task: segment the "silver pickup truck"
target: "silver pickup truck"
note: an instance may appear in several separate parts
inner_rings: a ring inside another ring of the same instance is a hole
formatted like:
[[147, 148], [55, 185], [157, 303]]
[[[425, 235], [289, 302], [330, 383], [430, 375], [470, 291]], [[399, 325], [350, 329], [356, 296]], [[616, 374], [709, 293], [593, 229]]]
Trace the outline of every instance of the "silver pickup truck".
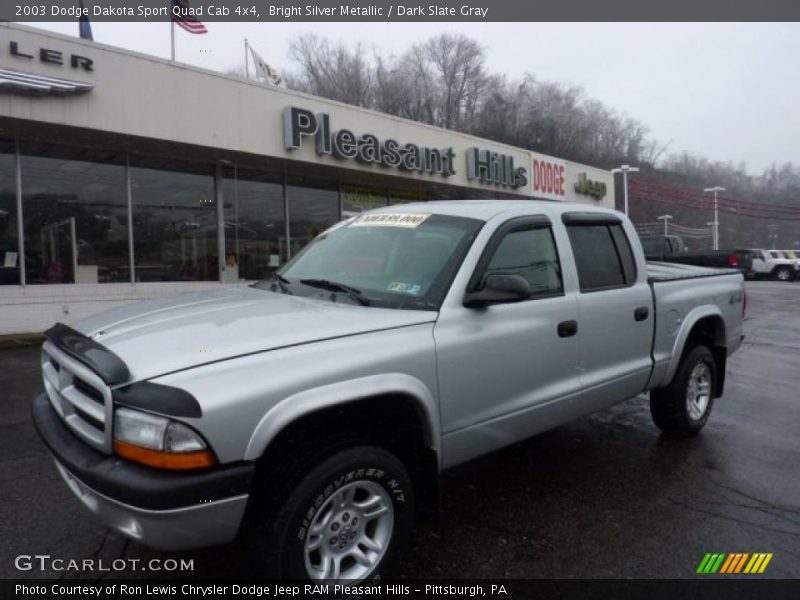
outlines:
[[715, 398], [722, 395], [727, 357], [740, 347], [746, 298], [740, 272], [646, 262], [634, 228], [623, 214], [578, 204], [526, 201], [446, 201], [394, 206], [361, 214], [327, 229], [268, 280], [250, 286], [143, 302], [106, 312], [71, 326], [57, 324], [47, 331], [42, 354], [44, 391], [33, 400], [34, 421], [68, 487], [100, 521], [142, 544], [170, 551], [238, 541], [245, 543], [260, 575], [327, 580], [362, 580], [386, 571], [421, 508], [437, 507], [439, 474], [445, 469], [650, 390], [652, 420], [666, 433], [694, 435], [707, 423]]

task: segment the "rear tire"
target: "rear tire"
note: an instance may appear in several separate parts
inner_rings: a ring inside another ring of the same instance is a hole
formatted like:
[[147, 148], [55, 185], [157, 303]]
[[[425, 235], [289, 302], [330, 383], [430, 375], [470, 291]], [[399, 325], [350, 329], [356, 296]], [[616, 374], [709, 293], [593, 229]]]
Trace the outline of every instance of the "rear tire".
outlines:
[[713, 406], [716, 388], [716, 366], [713, 354], [707, 346], [699, 345], [688, 351], [683, 358], [671, 383], [666, 387], [651, 391], [650, 398], [651, 415], [655, 424], [666, 433], [689, 436], [697, 434], [705, 425], [710, 415]]
[[775, 280], [782, 281], [789, 281], [793, 279], [793, 274], [791, 269], [787, 267], [777, 267], [773, 272], [773, 276]]
[[411, 480], [405, 467], [394, 455], [378, 447], [361, 446], [342, 450], [319, 462], [293, 488], [276, 511], [266, 510], [256, 518], [256, 527], [251, 536], [250, 561], [255, 566], [253, 575], [302, 580], [313, 580], [329, 582], [370, 580], [383, 575], [398, 555], [413, 526], [413, 493]]

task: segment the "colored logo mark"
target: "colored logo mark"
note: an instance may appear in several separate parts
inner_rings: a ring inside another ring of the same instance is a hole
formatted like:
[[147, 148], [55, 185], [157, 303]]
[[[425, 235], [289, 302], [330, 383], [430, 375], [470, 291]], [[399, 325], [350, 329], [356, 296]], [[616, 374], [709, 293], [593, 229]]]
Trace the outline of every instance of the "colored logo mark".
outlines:
[[773, 553], [706, 553], [703, 559], [697, 569], [696, 573], [701, 574], [763, 574], [767, 566], [773, 557]]

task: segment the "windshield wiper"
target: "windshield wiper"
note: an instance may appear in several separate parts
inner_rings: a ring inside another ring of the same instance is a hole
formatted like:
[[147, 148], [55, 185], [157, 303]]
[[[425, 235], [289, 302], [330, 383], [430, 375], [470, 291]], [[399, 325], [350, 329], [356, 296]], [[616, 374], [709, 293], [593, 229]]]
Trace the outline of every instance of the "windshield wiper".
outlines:
[[282, 292], [289, 295], [293, 295], [288, 286], [291, 283], [288, 279], [276, 272], [271, 273], [271, 280], [276, 283]]
[[313, 287], [324, 289], [336, 292], [341, 292], [346, 294], [352, 299], [362, 305], [367, 306], [371, 303], [367, 300], [359, 289], [344, 284], [323, 279], [301, 279], [300, 283]]

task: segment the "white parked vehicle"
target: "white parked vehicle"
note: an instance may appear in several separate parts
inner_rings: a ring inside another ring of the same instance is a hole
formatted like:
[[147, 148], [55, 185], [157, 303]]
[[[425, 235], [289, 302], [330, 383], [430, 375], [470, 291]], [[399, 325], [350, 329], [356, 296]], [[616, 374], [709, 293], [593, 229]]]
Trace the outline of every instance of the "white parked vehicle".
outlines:
[[789, 281], [796, 278], [800, 269], [800, 261], [795, 258], [793, 259], [786, 256], [783, 251], [777, 250], [771, 250], [755, 249], [750, 251], [753, 259], [752, 270], [756, 277], [768, 277], [780, 281]]
[[800, 251], [796, 250], [780, 250], [780, 251], [786, 259], [795, 261], [796, 268], [798, 269], [797, 274], [800, 275]]

